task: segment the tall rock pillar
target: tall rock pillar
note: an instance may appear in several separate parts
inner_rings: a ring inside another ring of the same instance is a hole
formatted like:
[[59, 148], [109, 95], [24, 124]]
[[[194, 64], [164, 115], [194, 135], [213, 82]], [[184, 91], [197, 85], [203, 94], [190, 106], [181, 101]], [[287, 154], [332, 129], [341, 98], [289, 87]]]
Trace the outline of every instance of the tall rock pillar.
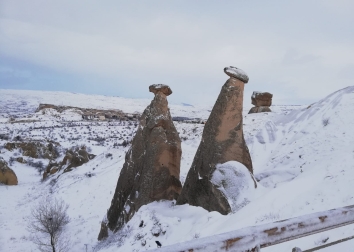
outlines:
[[179, 205], [187, 203], [196, 206], [200, 206], [209, 211], [217, 211], [223, 214], [227, 214], [231, 212], [231, 208], [224, 194], [210, 181], [217, 164], [224, 163], [228, 161], [237, 161], [243, 164], [248, 169], [250, 173], [253, 173], [251, 158], [244, 139], [243, 130], [243, 117], [242, 119], [244, 85], [249, 79], [245, 72], [235, 67], [225, 67], [224, 72], [230, 77], [223, 86], [217, 100], [205, 125], [201, 141], [188, 174], [180, 196], [177, 201]]
[[114, 232], [118, 230], [131, 219], [134, 214], [141, 206], [157, 200], [165, 199], [170, 200], [177, 199], [181, 191], [182, 187], [181, 183], [179, 179], [180, 174], [181, 142], [177, 131], [172, 121], [168, 105], [167, 98], [172, 92], [168, 85], [157, 84], [149, 86], [149, 91], [154, 93], [155, 96], [151, 103], [142, 114], [136, 134], [133, 139], [131, 147], [125, 157], [125, 162], [122, 169], [117, 183], [116, 190], [106, 217], [101, 224], [101, 230], [98, 239], [100, 240], [108, 235], [108, 228]]

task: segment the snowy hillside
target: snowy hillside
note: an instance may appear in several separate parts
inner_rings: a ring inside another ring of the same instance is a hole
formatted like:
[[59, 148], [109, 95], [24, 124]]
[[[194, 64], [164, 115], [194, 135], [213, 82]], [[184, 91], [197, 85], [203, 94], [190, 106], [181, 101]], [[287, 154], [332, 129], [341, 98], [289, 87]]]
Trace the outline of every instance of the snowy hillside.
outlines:
[[[12, 90], [0, 89], [0, 119], [2, 114], [6, 114], [10, 113], [13, 115], [30, 112], [33, 113], [40, 103], [70, 106], [84, 108], [107, 109], [119, 109], [126, 113], [141, 113], [151, 101], [150, 99], [134, 99], [119, 97], [115, 97], [99, 95], [88, 95], [75, 93], [63, 92], [36, 91], [22, 90]], [[212, 104], [209, 104], [202, 108], [196, 108], [188, 104], [184, 104], [178, 105], [174, 104], [170, 104], [171, 111], [174, 116], [197, 117], [205, 119], [208, 117], [208, 109], [211, 109]], [[152, 93], [150, 97], [154, 97]]]
[[[62, 152], [58, 160], [63, 158], [63, 150], [73, 146], [85, 144], [97, 156], [87, 163], [58, 177], [54, 174], [47, 180], [41, 182], [42, 177], [34, 167], [14, 161], [10, 165], [17, 175], [19, 183], [17, 186], [0, 186], [0, 251], [37, 251], [35, 246], [30, 240], [30, 234], [26, 228], [26, 220], [30, 214], [30, 209], [47, 196], [60, 198], [70, 205], [68, 212], [71, 219], [65, 232], [72, 242], [71, 251], [85, 251], [85, 244], [89, 244], [88, 251], [144, 251], [156, 248], [156, 240], [160, 241], [163, 246], [226, 232], [245, 227], [354, 204], [354, 132], [352, 128], [354, 121], [352, 114], [354, 107], [354, 87], [349, 87], [338, 91], [309, 106], [272, 106], [273, 113], [247, 114], [250, 107], [244, 108], [244, 135], [251, 154], [255, 176], [259, 186], [248, 196], [252, 200], [237, 212], [225, 216], [215, 212], [208, 212], [202, 208], [187, 205], [177, 206], [171, 201], [155, 202], [142, 207], [135, 215], [125, 228], [101, 243], [96, 242], [101, 222], [111, 202], [124, 157], [137, 126], [136, 121], [86, 121], [73, 111], [62, 113], [49, 109], [44, 112], [33, 113], [40, 103], [46, 103], [87, 108], [120, 109], [127, 113], [142, 112], [150, 101], [116, 97], [96, 96], [57, 92], [0, 90], [0, 136], [7, 136], [0, 139], [0, 154], [6, 161], [23, 156], [19, 150], [9, 151], [2, 146], [18, 136], [22, 139], [33, 139], [43, 141], [54, 141], [60, 144]], [[182, 140], [181, 180], [183, 184], [201, 139], [203, 124], [182, 122], [174, 122]], [[330, 242], [353, 235], [354, 225], [345, 227], [268, 248], [261, 251], [289, 251], [296, 246], [307, 249], [320, 245], [325, 241]], [[172, 117], [187, 117], [207, 119], [212, 105], [197, 107], [170, 104]], [[354, 241], [344, 243], [343, 251], [354, 251], [345, 249], [354, 246]], [[38, 158], [31, 161], [48, 165], [48, 159]], [[340, 251], [330, 247], [321, 251]], [[139, 227], [143, 220], [144, 225]]]

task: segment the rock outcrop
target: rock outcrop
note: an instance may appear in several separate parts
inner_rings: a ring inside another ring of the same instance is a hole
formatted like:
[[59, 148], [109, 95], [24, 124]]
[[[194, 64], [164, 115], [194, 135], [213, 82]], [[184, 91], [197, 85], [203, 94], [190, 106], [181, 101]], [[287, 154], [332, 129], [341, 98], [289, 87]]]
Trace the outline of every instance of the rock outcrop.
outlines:
[[252, 104], [256, 107], [254, 107], [250, 109], [249, 114], [253, 113], [270, 112], [271, 112], [270, 107], [272, 103], [272, 99], [273, 95], [271, 93], [265, 92], [253, 92], [252, 97], [251, 96]]
[[16, 161], [23, 164], [27, 163], [27, 162], [23, 157], [19, 157], [15, 159], [17, 160]]
[[233, 67], [228, 67], [223, 70], [230, 77], [223, 86], [217, 100], [205, 125], [201, 141], [188, 174], [180, 196], [177, 201], [179, 205], [187, 203], [191, 205], [200, 206], [209, 211], [217, 211], [223, 214], [227, 214], [231, 212], [231, 208], [225, 195], [211, 181], [212, 177], [217, 165], [230, 161], [237, 161], [242, 164], [248, 169], [250, 173], [253, 173], [252, 163], [248, 148], [245, 142], [243, 132], [243, 122], [242, 118], [243, 100], [244, 84], [248, 82], [248, 76], [240, 69]]
[[48, 109], [51, 109], [57, 111], [58, 113], [62, 113], [68, 110], [70, 110], [77, 113], [81, 115], [83, 120], [98, 120], [96, 119], [105, 120], [136, 120], [136, 118], [141, 115], [135, 113], [131, 114], [127, 114], [125, 113], [121, 110], [110, 110], [100, 109], [84, 108], [69, 106], [64, 106], [49, 104], [40, 104], [38, 108], [37, 107], [36, 112], [40, 112], [41, 110], [42, 114], [44, 114], [48, 113]]
[[63, 159], [60, 163], [50, 162], [43, 173], [43, 179], [46, 179], [49, 175], [57, 173], [59, 171], [63, 170], [64, 173], [72, 171], [74, 167], [75, 168], [78, 167], [88, 162], [96, 156], [93, 154], [88, 153], [85, 146], [81, 146], [81, 147], [72, 148], [72, 149], [66, 151], [66, 153]]
[[155, 96], [151, 103], [142, 114], [136, 134], [133, 139], [132, 144], [125, 157], [125, 161], [118, 180], [114, 196], [105, 218], [102, 222], [101, 229], [98, 239], [100, 240], [106, 237], [109, 229], [114, 232], [118, 230], [131, 219], [135, 212], [142, 206], [151, 202], [164, 199], [169, 200], [177, 199], [182, 188], [179, 178], [180, 173], [181, 141], [172, 120], [168, 106], [167, 98], [172, 92], [170, 88], [166, 85], [159, 84], [150, 86], [149, 90], [155, 94]]
[[51, 142], [46, 143], [44, 142], [36, 141], [33, 141], [29, 142], [10, 142], [6, 143], [4, 147], [8, 150], [11, 151], [18, 148], [21, 149], [22, 154], [23, 156], [27, 156], [33, 158], [55, 159], [59, 157], [59, 152], [57, 148], [59, 145], [59, 143]]
[[8, 163], [2, 158], [0, 156], [0, 183], [7, 185], [16, 185], [18, 184], [18, 180], [16, 175], [14, 171], [10, 168], [8, 167]]
[[249, 112], [249, 114], [256, 113], [268, 112], [272, 112], [269, 107], [265, 106], [261, 106], [259, 107], [252, 107]]

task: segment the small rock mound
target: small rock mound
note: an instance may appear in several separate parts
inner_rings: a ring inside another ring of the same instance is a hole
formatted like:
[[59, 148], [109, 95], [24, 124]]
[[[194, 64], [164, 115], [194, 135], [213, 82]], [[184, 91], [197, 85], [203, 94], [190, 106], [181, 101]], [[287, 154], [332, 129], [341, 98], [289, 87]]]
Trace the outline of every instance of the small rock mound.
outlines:
[[251, 109], [249, 112], [249, 114], [253, 113], [270, 112], [271, 112], [270, 108], [269, 108], [272, 104], [272, 100], [273, 94], [266, 92], [258, 92], [254, 91], [251, 97], [252, 103], [255, 107], [251, 108]]
[[17, 157], [16, 160], [18, 162], [24, 164], [28, 163], [27, 162], [23, 157]]
[[45, 170], [43, 174], [43, 179], [46, 179], [49, 175], [57, 173], [59, 171], [63, 170], [64, 173], [72, 171], [74, 167], [75, 168], [78, 167], [86, 163], [90, 160], [94, 158], [96, 156], [93, 154], [89, 154], [87, 151], [85, 146], [81, 146], [83, 147], [77, 147], [67, 151], [63, 159], [60, 163], [50, 162]]
[[12, 169], [8, 167], [8, 163], [1, 157], [0, 158], [0, 183], [7, 185], [18, 185], [18, 181], [17, 177], [15, 173]]

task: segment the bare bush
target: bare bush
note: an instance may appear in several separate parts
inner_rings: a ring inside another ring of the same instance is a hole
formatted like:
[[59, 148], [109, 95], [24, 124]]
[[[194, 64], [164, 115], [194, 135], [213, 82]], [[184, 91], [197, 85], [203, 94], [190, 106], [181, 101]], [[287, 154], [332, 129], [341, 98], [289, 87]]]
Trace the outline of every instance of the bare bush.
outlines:
[[10, 157], [9, 160], [9, 165], [12, 166], [13, 165], [15, 160], [17, 160], [13, 157]]
[[280, 215], [277, 213], [269, 212], [271, 213], [268, 213], [264, 215], [263, 215], [256, 219], [256, 223], [265, 222], [263, 221], [270, 222], [276, 221], [280, 219]]
[[31, 159], [29, 159], [28, 161], [27, 159], [27, 164], [32, 167], [36, 168], [36, 169], [40, 175], [41, 173], [42, 175], [43, 170], [44, 172], [46, 168], [45, 168], [43, 163], [42, 161], [38, 161], [36, 162]]
[[329, 123], [329, 118], [324, 118], [323, 120], [322, 118], [322, 123], [324, 127], [328, 125]]
[[9, 140], [10, 139], [9, 135], [4, 134], [0, 134], [0, 139], [3, 140]]
[[64, 227], [70, 222], [70, 218], [67, 214], [68, 205], [62, 200], [58, 199], [48, 199], [42, 201], [36, 206], [32, 209], [31, 214], [28, 223], [28, 229], [32, 234], [31, 240], [38, 246], [39, 251], [48, 252], [62, 252], [69, 251], [70, 242], [69, 239], [64, 236]]

